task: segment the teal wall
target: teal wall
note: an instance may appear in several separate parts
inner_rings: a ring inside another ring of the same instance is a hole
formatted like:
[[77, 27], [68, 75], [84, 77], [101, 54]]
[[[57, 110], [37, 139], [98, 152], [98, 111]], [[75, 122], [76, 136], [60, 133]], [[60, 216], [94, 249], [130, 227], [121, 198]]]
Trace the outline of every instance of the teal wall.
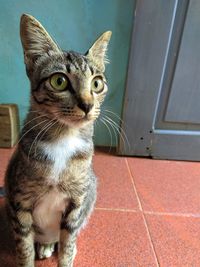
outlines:
[[[106, 30], [111, 30], [113, 33], [108, 54], [111, 64], [107, 65], [107, 75], [109, 86], [109, 91], [104, 105], [106, 109], [112, 110], [119, 115], [121, 114], [128, 60], [128, 56], [133, 18], [135, 0], [40, 0], [0, 0], [0, 99], [0, 103], [17, 103], [19, 107], [21, 122], [24, 118], [29, 104], [29, 82], [26, 76], [23, 61], [23, 54], [19, 37], [19, 21], [22, 13], [28, 13], [36, 17], [64, 50], [73, 50], [84, 53], [99, 35]], [[100, 122], [96, 124], [95, 139], [96, 144], [101, 145], [111, 145], [111, 142], [108, 129]], [[112, 141], [114, 146], [115, 140]]]

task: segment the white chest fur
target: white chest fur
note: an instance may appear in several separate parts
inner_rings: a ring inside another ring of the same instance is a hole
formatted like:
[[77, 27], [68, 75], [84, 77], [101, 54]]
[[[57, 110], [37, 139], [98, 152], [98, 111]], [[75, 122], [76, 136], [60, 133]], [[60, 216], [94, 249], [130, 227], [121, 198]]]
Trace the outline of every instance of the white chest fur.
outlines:
[[77, 136], [75, 136], [71, 134], [64, 137], [52, 143], [43, 143], [42, 148], [44, 152], [52, 162], [51, 172], [49, 178], [51, 182], [57, 182], [60, 173], [67, 167], [67, 163], [70, 158], [75, 155], [79, 152], [83, 152], [88, 150], [89, 146], [87, 142], [81, 138]]

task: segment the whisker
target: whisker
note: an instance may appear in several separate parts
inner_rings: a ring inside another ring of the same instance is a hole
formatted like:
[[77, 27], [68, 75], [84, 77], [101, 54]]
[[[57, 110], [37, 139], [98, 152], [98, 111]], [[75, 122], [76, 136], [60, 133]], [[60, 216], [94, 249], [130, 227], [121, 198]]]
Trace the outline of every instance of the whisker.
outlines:
[[45, 122], [49, 120], [47, 119], [45, 120], [41, 122], [40, 122], [32, 127], [22, 135], [17, 144], [19, 144], [19, 143], [26, 134], [36, 127]]
[[111, 143], [109, 149], [109, 153], [110, 153], [112, 145], [112, 134], [109, 127], [108, 126], [105, 121], [100, 118], [100, 121], [105, 125], [109, 132], [111, 140]]
[[43, 133], [40, 137], [39, 140], [38, 140], [36, 145], [35, 146], [35, 150], [34, 154], [36, 155], [37, 149], [37, 145], [41, 140], [45, 133], [58, 122], [57, 119], [56, 120], [52, 120], [48, 125], [49, 126], [45, 127], [46, 128], [42, 130], [45, 131]]
[[[119, 117], [121, 116], [119, 116], [115, 113], [107, 109], [102, 110], [106, 112], [107, 112], [115, 116], [121, 123], [121, 125], [119, 127], [120, 130], [124, 136], [124, 138], [125, 138], [128, 145], [128, 149], [130, 150], [130, 143], [126, 134], [122, 127], [124, 123], [124, 121]], [[109, 119], [111, 119], [110, 116]], [[115, 123], [116, 125], [116, 122]]]
[[109, 123], [111, 122], [104, 118], [101, 118], [109, 124], [107, 125], [110, 125], [114, 133], [115, 137], [116, 145], [118, 144], [118, 139], [115, 127], [111, 124], [113, 123]]
[[[105, 116], [113, 125], [121, 137], [123, 141], [124, 145], [125, 147], [127, 141], [128, 149], [130, 149], [130, 144], [125, 132], [124, 131], [119, 125], [118, 127], [118, 124], [110, 118], [109, 117], [105, 115]], [[125, 141], [126, 139], [126, 142]]]
[[28, 160], [32, 149], [32, 148], [34, 144], [35, 142], [36, 144], [37, 139], [42, 132], [52, 123], [52, 119], [51, 121], [46, 123], [39, 132], [36, 136], [31, 145], [29, 151], [28, 156]]
[[110, 125], [111, 126], [113, 131], [115, 134], [116, 141], [116, 145], [118, 145], [118, 136], [117, 138], [116, 132], [116, 130], [119, 135], [120, 135], [119, 131], [117, 131], [116, 127], [114, 126], [116, 125], [114, 125], [109, 121], [105, 118], [102, 119], [107, 122], [109, 126]]
[[[129, 146], [130, 149], [130, 144], [127, 136], [125, 132], [120, 125], [119, 127], [118, 125], [114, 120], [109, 117], [110, 116], [105, 115], [107, 118], [108, 119], [111, 121], [117, 126], [124, 136]], [[118, 118], [123, 124], [123, 120], [121, 120], [119, 116], [113, 112], [112, 111], [108, 111], [111, 113], [117, 117], [118, 117]]]
[[24, 127], [33, 121], [42, 117], [45, 117], [47, 115], [41, 115], [36, 117], [35, 117], [23, 125], [23, 127]]
[[110, 113], [116, 117], [121, 123], [125, 123], [124, 122], [121, 118], [120, 116], [113, 112], [109, 110], [105, 109], [103, 111]]
[[59, 123], [58, 126], [55, 131], [55, 135], [56, 135], [58, 131], [58, 133], [61, 132], [62, 129], [65, 124], [63, 123]]

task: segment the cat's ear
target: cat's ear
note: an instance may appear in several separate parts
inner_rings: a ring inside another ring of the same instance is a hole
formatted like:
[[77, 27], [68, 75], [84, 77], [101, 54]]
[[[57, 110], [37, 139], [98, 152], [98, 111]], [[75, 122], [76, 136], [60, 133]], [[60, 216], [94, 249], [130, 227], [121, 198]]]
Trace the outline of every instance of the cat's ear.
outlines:
[[23, 48], [24, 49], [25, 63], [28, 64], [32, 63], [40, 57], [46, 53], [46, 54], [50, 54], [53, 52], [60, 52], [60, 50], [56, 44], [41, 24], [33, 16], [25, 14], [24, 13], [21, 17], [20, 26], [20, 35]]
[[85, 55], [91, 60], [98, 66], [100, 70], [104, 72], [105, 70], [105, 63], [109, 62], [108, 61], [106, 57], [106, 53], [108, 44], [110, 40], [112, 33], [111, 31], [107, 31], [104, 33], [99, 37]]

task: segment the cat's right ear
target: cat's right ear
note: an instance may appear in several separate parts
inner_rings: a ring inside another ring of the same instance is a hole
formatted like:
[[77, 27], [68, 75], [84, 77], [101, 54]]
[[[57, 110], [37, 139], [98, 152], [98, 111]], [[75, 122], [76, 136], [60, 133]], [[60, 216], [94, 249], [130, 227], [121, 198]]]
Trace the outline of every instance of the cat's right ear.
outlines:
[[61, 53], [61, 51], [53, 40], [44, 28], [39, 21], [36, 20], [33, 16], [25, 14], [24, 13], [21, 17], [20, 26], [20, 35], [23, 48], [24, 51], [25, 63], [29, 69], [29, 65], [34, 63], [38, 58], [45, 54], [50, 54], [53, 52], [57, 52]]

